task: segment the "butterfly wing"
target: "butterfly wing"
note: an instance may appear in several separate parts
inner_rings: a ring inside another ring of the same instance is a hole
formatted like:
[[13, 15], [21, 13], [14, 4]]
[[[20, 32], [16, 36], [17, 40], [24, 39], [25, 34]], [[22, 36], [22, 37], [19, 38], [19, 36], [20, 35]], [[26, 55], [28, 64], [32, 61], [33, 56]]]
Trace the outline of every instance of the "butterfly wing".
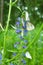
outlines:
[[27, 30], [29, 30], [29, 31], [34, 29], [35, 28], [33, 24], [29, 22], [27, 22], [26, 27], [27, 25]]
[[25, 53], [26, 58], [32, 59], [32, 57], [30, 53], [28, 52]]

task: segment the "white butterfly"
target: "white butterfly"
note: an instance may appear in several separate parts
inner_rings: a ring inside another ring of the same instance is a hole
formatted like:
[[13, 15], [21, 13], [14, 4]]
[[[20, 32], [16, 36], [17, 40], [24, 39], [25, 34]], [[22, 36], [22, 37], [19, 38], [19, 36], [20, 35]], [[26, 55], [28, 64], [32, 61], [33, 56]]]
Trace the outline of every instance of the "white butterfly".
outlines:
[[[35, 28], [33, 24], [29, 22], [27, 22], [28, 21], [30, 21], [30, 16], [29, 18], [30, 15], [27, 10], [29, 8], [25, 7], [26, 12], [25, 10], [24, 14], [25, 12], [25, 18], [20, 19], [22, 20], [23, 27], [26, 20], [26, 28], [28, 31], [29, 29], [29, 31], [34, 29]], [[25, 21], [24, 22], [24, 20], [25, 20]]]
[[[33, 24], [29, 22], [26, 22], [26, 29], [30, 31], [30, 30], [34, 30], [34, 28], [35, 28]], [[25, 23], [22, 17], [22, 23], [24, 27], [24, 23]]]
[[33, 24], [29, 22], [27, 22], [26, 27], [27, 25], [27, 30], [30, 30], [28, 31], [33, 30], [35, 29], [33, 28], [35, 28]]
[[26, 58], [32, 59], [32, 58], [29, 52], [27, 51], [25, 54]]

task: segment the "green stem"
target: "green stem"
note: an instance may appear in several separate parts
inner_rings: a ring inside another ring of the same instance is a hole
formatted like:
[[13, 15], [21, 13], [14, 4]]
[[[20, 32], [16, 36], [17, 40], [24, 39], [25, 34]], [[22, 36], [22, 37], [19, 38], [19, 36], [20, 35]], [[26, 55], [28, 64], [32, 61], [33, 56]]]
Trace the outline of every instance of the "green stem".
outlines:
[[16, 4], [15, 3], [19, 0], [14, 0], [16, 1], [12, 2], [12, 6]]
[[12, 5], [11, 7], [12, 0], [10, 0], [9, 9], [8, 18], [6, 27], [5, 32], [6, 34], [8, 29], [10, 18], [11, 11]]
[[7, 23], [4, 34], [4, 40], [3, 49], [4, 49], [3, 53], [2, 57], [3, 55], [2, 61], [3, 59], [2, 65], [5, 65], [5, 61], [4, 63], [5, 59], [4, 61], [5, 57], [6, 47], [6, 32], [7, 34], [9, 24], [11, 11], [12, 5], [11, 7], [12, 0], [10, 0], [9, 9], [8, 17], [7, 22]]

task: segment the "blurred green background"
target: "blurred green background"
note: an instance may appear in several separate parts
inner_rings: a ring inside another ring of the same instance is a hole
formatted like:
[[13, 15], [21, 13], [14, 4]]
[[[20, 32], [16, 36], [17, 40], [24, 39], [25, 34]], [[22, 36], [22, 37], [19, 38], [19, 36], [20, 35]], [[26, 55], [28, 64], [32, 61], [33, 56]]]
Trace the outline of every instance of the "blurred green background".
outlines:
[[[30, 18], [30, 22], [34, 23], [36, 25], [38, 23], [43, 23], [43, 0], [18, 0], [16, 4], [17, 5], [12, 7], [11, 19], [10, 24], [12, 23], [13, 25], [15, 23], [18, 16], [21, 16], [21, 11], [20, 13], [19, 8], [18, 10], [16, 6], [19, 6], [23, 12], [22, 6], [23, 7], [24, 5], [24, 7], [28, 7], [28, 11]], [[7, 23], [5, 22], [7, 18], [8, 10], [9, 5], [8, 7], [9, 0], [4, 0], [4, 19], [3, 17], [5, 25]], [[14, 1], [16, 0], [11, 0]]]

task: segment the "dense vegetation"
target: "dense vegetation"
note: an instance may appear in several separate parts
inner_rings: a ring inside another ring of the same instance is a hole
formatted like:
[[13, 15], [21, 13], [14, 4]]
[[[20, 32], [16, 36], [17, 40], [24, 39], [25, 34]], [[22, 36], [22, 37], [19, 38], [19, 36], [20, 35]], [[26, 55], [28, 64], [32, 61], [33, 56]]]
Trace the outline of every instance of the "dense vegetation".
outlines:
[[[1, 26], [0, 24], [1, 30], [0, 28], [0, 65], [43, 65], [43, 7], [42, 9], [43, 5], [43, 0], [4, 0], [4, 9], [3, 13], [4, 11], [3, 23], [3, 27], [1, 27]], [[23, 8], [27, 7], [28, 8], [27, 11], [29, 15], [29, 19], [31, 20], [27, 21], [31, 23], [34, 25], [34, 29], [32, 30], [27, 30], [27, 28], [25, 24], [23, 27], [22, 20], [21, 18], [23, 18], [24, 23], [26, 21], [27, 22], [25, 18], [25, 12], [24, 14], [25, 9], [22, 8], [25, 7]], [[14, 29], [12, 25], [16, 26], [14, 27]], [[22, 32], [23, 30], [23, 34], [22, 36]], [[4, 26], [4, 29], [2, 29], [3, 28]], [[27, 53], [28, 51], [28, 55]]]

